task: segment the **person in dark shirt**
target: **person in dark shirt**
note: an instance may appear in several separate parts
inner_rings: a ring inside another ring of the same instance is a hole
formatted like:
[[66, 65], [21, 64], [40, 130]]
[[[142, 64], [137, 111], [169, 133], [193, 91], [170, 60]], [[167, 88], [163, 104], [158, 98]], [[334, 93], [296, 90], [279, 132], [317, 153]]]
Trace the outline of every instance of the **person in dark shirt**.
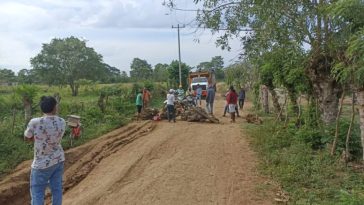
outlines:
[[208, 113], [209, 114], [213, 115], [213, 107], [215, 95], [215, 90], [212, 84], [210, 84], [207, 91], [206, 102], [206, 109]]
[[244, 105], [245, 97], [245, 92], [244, 88], [241, 88], [239, 92], [238, 101], [239, 99], [239, 107], [242, 111]]

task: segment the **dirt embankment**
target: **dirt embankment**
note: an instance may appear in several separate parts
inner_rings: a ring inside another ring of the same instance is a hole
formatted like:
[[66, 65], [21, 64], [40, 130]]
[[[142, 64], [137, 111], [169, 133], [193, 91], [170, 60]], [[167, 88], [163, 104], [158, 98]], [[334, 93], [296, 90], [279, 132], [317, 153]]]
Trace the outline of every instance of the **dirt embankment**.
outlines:
[[[229, 123], [227, 118], [220, 117], [221, 124], [197, 123], [177, 121], [177, 123], [159, 122], [146, 122], [134, 123], [109, 133], [82, 146], [67, 151], [64, 182], [64, 204], [209, 204], [272, 204], [271, 192], [262, 190], [260, 185], [264, 183], [264, 179], [258, 176], [256, 169], [256, 158], [241, 131], [239, 123], [233, 124]], [[30, 162], [23, 162], [14, 172], [0, 182], [0, 204], [29, 204], [29, 172]], [[215, 110], [219, 112], [223, 110], [223, 99], [216, 102]], [[217, 117], [221, 114], [216, 112]], [[238, 118], [238, 122], [243, 120]]]

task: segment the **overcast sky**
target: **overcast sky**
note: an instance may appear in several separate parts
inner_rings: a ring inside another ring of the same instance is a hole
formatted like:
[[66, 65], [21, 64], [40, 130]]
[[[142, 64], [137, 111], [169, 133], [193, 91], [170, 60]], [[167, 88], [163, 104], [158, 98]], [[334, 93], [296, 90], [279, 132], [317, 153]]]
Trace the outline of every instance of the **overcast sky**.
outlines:
[[[133, 58], [137, 57], [145, 60], [153, 66], [158, 63], [170, 63], [173, 59], [178, 59], [177, 30], [171, 28], [172, 25], [187, 24], [194, 19], [195, 13], [191, 12], [171, 11], [162, 5], [163, 0], [0, 0], [0, 68], [8, 68], [16, 72], [23, 68], [31, 69], [30, 58], [36, 56], [40, 51], [43, 43], [49, 43], [53, 37], [61, 38], [73, 36], [87, 40], [87, 45], [92, 47], [104, 57], [104, 62], [121, 70], [129, 72], [130, 64]], [[201, 31], [195, 32], [196, 29], [188, 25], [181, 32], [181, 60], [191, 66], [196, 66], [199, 62], [208, 61], [214, 56], [222, 55], [227, 65], [236, 60], [239, 50], [239, 41], [233, 41], [231, 53], [216, 47], [215, 42], [216, 36], [212, 36], [209, 31]], [[191, 0], [177, 0], [178, 6], [182, 8], [192, 8], [196, 7]], [[199, 44], [194, 40], [199, 39]]]

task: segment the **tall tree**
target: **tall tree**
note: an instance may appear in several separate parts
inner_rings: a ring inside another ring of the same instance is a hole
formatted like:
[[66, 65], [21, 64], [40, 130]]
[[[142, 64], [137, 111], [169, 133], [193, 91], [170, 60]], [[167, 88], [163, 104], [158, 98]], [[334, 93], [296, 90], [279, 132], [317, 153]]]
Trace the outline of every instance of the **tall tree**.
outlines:
[[0, 69], [0, 82], [13, 83], [11, 82], [15, 81], [15, 74], [12, 70], [8, 69]]
[[[168, 68], [169, 78], [171, 86], [177, 88], [180, 83], [179, 80], [179, 61], [177, 60], [173, 60], [175, 61], [172, 61]], [[188, 85], [187, 80], [188, 82], [188, 76], [189, 72], [191, 69], [191, 67], [184, 63], [181, 63], [181, 75], [182, 81], [181, 83], [184, 89], [187, 89]]]
[[127, 71], [122, 71], [121, 76], [121, 82], [124, 83], [125, 83], [129, 82], [129, 78], [126, 72]]
[[335, 65], [334, 74], [336, 78], [346, 84], [349, 84], [351, 89], [357, 95], [357, 99], [359, 112], [359, 117], [361, 133], [361, 139], [363, 151], [363, 161], [364, 159], [364, 57], [364, 2], [361, 0], [349, 0], [345, 1], [339, 1], [332, 5], [331, 10], [333, 14], [335, 23], [337, 30], [336, 35], [345, 40], [343, 41], [335, 42], [334, 47], [341, 51], [339, 54], [339, 59], [336, 60]]
[[[201, 4], [204, 8], [199, 10], [196, 17], [199, 27], [211, 28], [215, 34], [218, 30], [221, 35], [216, 43], [224, 49], [230, 49], [229, 43], [232, 38], [238, 37], [244, 45], [252, 41], [262, 49], [269, 50], [274, 44], [279, 44], [281, 39], [288, 39], [294, 41], [300, 46], [308, 48], [307, 64], [305, 68], [306, 74], [309, 78], [312, 85], [314, 97], [318, 100], [322, 120], [326, 123], [331, 123], [335, 121], [338, 105], [338, 101], [342, 91], [341, 85], [332, 77], [331, 73], [335, 59], [338, 57], [339, 50], [332, 46], [335, 41], [344, 42], [336, 33], [338, 29], [344, 25], [334, 24], [333, 19], [327, 9], [338, 0], [327, 0], [287, 1], [279, 0], [275, 1], [267, 0], [259, 0], [255, 1], [247, 0], [195, 0], [192, 2]], [[176, 5], [174, 0], [169, 0], [166, 4], [175, 9]], [[245, 52], [250, 52], [249, 47], [244, 47]]]
[[36, 77], [31, 70], [25, 69], [21, 69], [17, 74], [17, 81], [21, 84], [31, 84], [35, 82], [36, 81]]
[[163, 64], [159, 63], [154, 66], [153, 77], [154, 75], [154, 80], [158, 82], [164, 82], [168, 80], [168, 66], [170, 65], [166, 64]]
[[80, 79], [97, 80], [101, 80], [105, 77], [106, 69], [101, 55], [96, 52], [93, 48], [86, 46], [86, 41], [84, 41], [72, 36], [64, 39], [53, 38], [49, 44], [43, 44], [41, 52], [38, 55], [31, 59], [31, 65], [42, 80], [50, 85], [55, 84], [68, 84], [72, 91], [72, 95], [75, 96], [78, 94], [78, 86], [75, 82]]
[[153, 73], [152, 66], [149, 64], [148, 64], [146, 60], [143, 60], [138, 58], [134, 58], [131, 64], [130, 69], [130, 77], [134, 79], [143, 80], [151, 79], [152, 77], [152, 71]]

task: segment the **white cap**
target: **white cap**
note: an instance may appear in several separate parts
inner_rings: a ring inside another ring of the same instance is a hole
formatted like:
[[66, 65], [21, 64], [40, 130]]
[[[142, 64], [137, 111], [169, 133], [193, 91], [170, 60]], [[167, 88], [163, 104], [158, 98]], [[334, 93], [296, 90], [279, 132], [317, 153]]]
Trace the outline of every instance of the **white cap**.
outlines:
[[170, 89], [169, 92], [172, 93], [175, 91], [172, 89]]

